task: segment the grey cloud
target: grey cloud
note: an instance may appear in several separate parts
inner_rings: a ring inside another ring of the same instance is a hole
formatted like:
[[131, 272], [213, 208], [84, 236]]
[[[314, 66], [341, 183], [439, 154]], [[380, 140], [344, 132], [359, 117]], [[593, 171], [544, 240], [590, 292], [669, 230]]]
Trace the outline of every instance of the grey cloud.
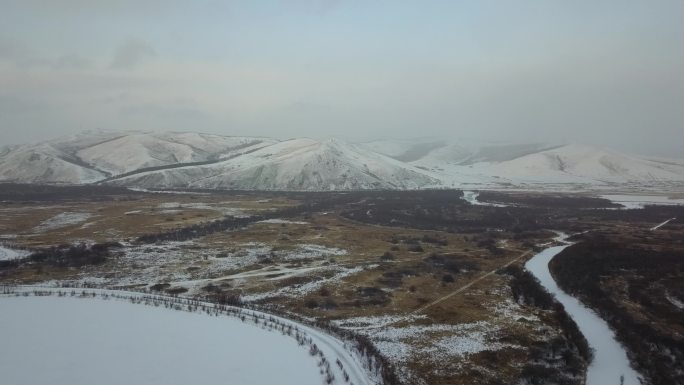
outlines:
[[326, 103], [308, 101], [304, 100], [300, 100], [289, 104], [286, 107], [286, 109], [294, 111], [303, 112], [314, 112], [330, 110], [332, 106], [330, 104]]
[[76, 54], [69, 54], [58, 57], [55, 61], [52, 66], [56, 69], [69, 69], [80, 70], [92, 68], [93, 64], [88, 60]]
[[36, 53], [32, 51], [27, 47], [13, 40], [0, 36], [0, 62], [8, 62], [20, 67], [29, 67], [48, 64], [48, 61], [39, 57]]
[[4, 95], [0, 94], [0, 115], [10, 115], [8, 114], [19, 115], [43, 111], [48, 107], [45, 102], [41, 100], [23, 98], [11, 95]]
[[145, 60], [156, 56], [156, 53], [153, 47], [148, 43], [139, 39], [130, 39], [115, 50], [114, 56], [110, 65], [110, 68], [117, 69], [131, 69], [139, 65]]
[[162, 122], [175, 121], [186, 123], [195, 123], [208, 120], [210, 116], [206, 113], [192, 106], [192, 102], [185, 105], [176, 102], [162, 103], [149, 102], [123, 107], [119, 111], [121, 115], [130, 118], [156, 119]]
[[0, 36], [0, 62], [7, 62], [21, 68], [42, 67], [51, 67], [58, 70], [67, 69], [84, 69], [92, 67], [92, 63], [85, 58], [74, 53], [67, 54], [60, 56], [55, 59], [49, 58], [39, 52], [34, 51], [19, 42]]

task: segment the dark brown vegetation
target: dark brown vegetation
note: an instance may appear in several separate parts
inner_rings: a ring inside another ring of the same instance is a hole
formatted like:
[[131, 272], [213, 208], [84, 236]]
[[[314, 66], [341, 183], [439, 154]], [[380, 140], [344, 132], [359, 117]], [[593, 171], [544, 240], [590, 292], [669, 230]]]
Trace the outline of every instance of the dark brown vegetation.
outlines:
[[96, 244], [90, 246], [82, 243], [75, 245], [62, 245], [36, 251], [25, 258], [5, 261], [0, 261], [0, 269], [5, 269], [26, 266], [36, 266], [66, 268], [76, 268], [91, 265], [98, 265], [107, 261], [111, 256], [111, 249], [120, 248], [121, 244], [113, 242], [108, 243]]
[[40, 185], [28, 184], [0, 183], [0, 201], [5, 202], [45, 202], [68, 201], [103, 201], [124, 198], [131, 195], [137, 195], [144, 194], [121, 187], [91, 185], [75, 186]]
[[[544, 289], [536, 278], [529, 272], [516, 265], [511, 265], [504, 269], [501, 273], [511, 275], [510, 286], [516, 302], [526, 304], [537, 307], [544, 310], [549, 310], [553, 311], [553, 316], [561, 326], [563, 336], [567, 342], [567, 347], [571, 349], [573, 354], [577, 354], [582, 359], [575, 363], [579, 365], [585, 365], [591, 361], [592, 357], [592, 353], [587, 340], [581, 332], [578, 327], [565, 310], [562, 304], [555, 300], [553, 296]], [[574, 367], [574, 371], [581, 371], [584, 367]]]
[[603, 208], [617, 208], [622, 206], [611, 202], [607, 199], [574, 195], [560, 195], [542, 194], [520, 193], [516, 194], [491, 191], [481, 191], [477, 199], [482, 202], [495, 203], [509, 205], [535, 207], [572, 208], [582, 208], [586, 209]]

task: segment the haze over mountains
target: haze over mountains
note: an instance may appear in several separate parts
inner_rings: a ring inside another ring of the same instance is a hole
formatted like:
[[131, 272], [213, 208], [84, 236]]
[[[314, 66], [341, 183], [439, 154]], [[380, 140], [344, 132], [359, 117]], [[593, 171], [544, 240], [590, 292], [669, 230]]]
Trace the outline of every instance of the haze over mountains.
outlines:
[[308, 191], [378, 189], [463, 188], [540, 188], [551, 187], [608, 188], [612, 187], [642, 189], [653, 187], [665, 188], [684, 185], [684, 160], [648, 158], [580, 144], [491, 144], [426, 140], [380, 140], [363, 143], [349, 143], [337, 139], [317, 140], [302, 138], [283, 140], [260, 137], [235, 137], [195, 133], [103, 132], [88, 132], [35, 144], [11, 146], [0, 150], [0, 181], [30, 183], [69, 184], [106, 183], [139, 188], [183, 188]]

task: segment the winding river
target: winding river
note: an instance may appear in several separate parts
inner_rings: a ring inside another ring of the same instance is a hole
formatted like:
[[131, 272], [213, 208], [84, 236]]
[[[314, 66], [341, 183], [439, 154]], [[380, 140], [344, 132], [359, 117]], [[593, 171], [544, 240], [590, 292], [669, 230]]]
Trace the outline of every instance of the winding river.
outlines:
[[[594, 351], [594, 357], [587, 371], [587, 385], [621, 385], [621, 376], [624, 376], [624, 385], [640, 385], [639, 374], [630, 367], [626, 352], [622, 346], [616, 341], [614, 332], [609, 328], [608, 324], [593, 311], [584, 306], [578, 299], [569, 295], [560, 289], [551, 275], [548, 265], [552, 258], [570, 245], [550, 247], [537, 254], [524, 265], [558, 301], [563, 304], [567, 312], [574, 320]], [[562, 241], [567, 237], [560, 237], [556, 240]]]

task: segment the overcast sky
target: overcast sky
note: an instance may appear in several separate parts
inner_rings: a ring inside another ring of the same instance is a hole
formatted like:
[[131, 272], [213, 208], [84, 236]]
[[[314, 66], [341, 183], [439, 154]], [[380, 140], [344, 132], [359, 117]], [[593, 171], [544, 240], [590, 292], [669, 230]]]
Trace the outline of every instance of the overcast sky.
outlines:
[[684, 157], [684, 0], [665, 0], [477, 0], [411, 1], [389, 0], [192, 1], [152, 0], [0, 0], [0, 145], [40, 140], [88, 129], [185, 130], [237, 135], [259, 135], [286, 138], [302, 136], [351, 138], [440, 136], [490, 140], [585, 142], [640, 153]]

